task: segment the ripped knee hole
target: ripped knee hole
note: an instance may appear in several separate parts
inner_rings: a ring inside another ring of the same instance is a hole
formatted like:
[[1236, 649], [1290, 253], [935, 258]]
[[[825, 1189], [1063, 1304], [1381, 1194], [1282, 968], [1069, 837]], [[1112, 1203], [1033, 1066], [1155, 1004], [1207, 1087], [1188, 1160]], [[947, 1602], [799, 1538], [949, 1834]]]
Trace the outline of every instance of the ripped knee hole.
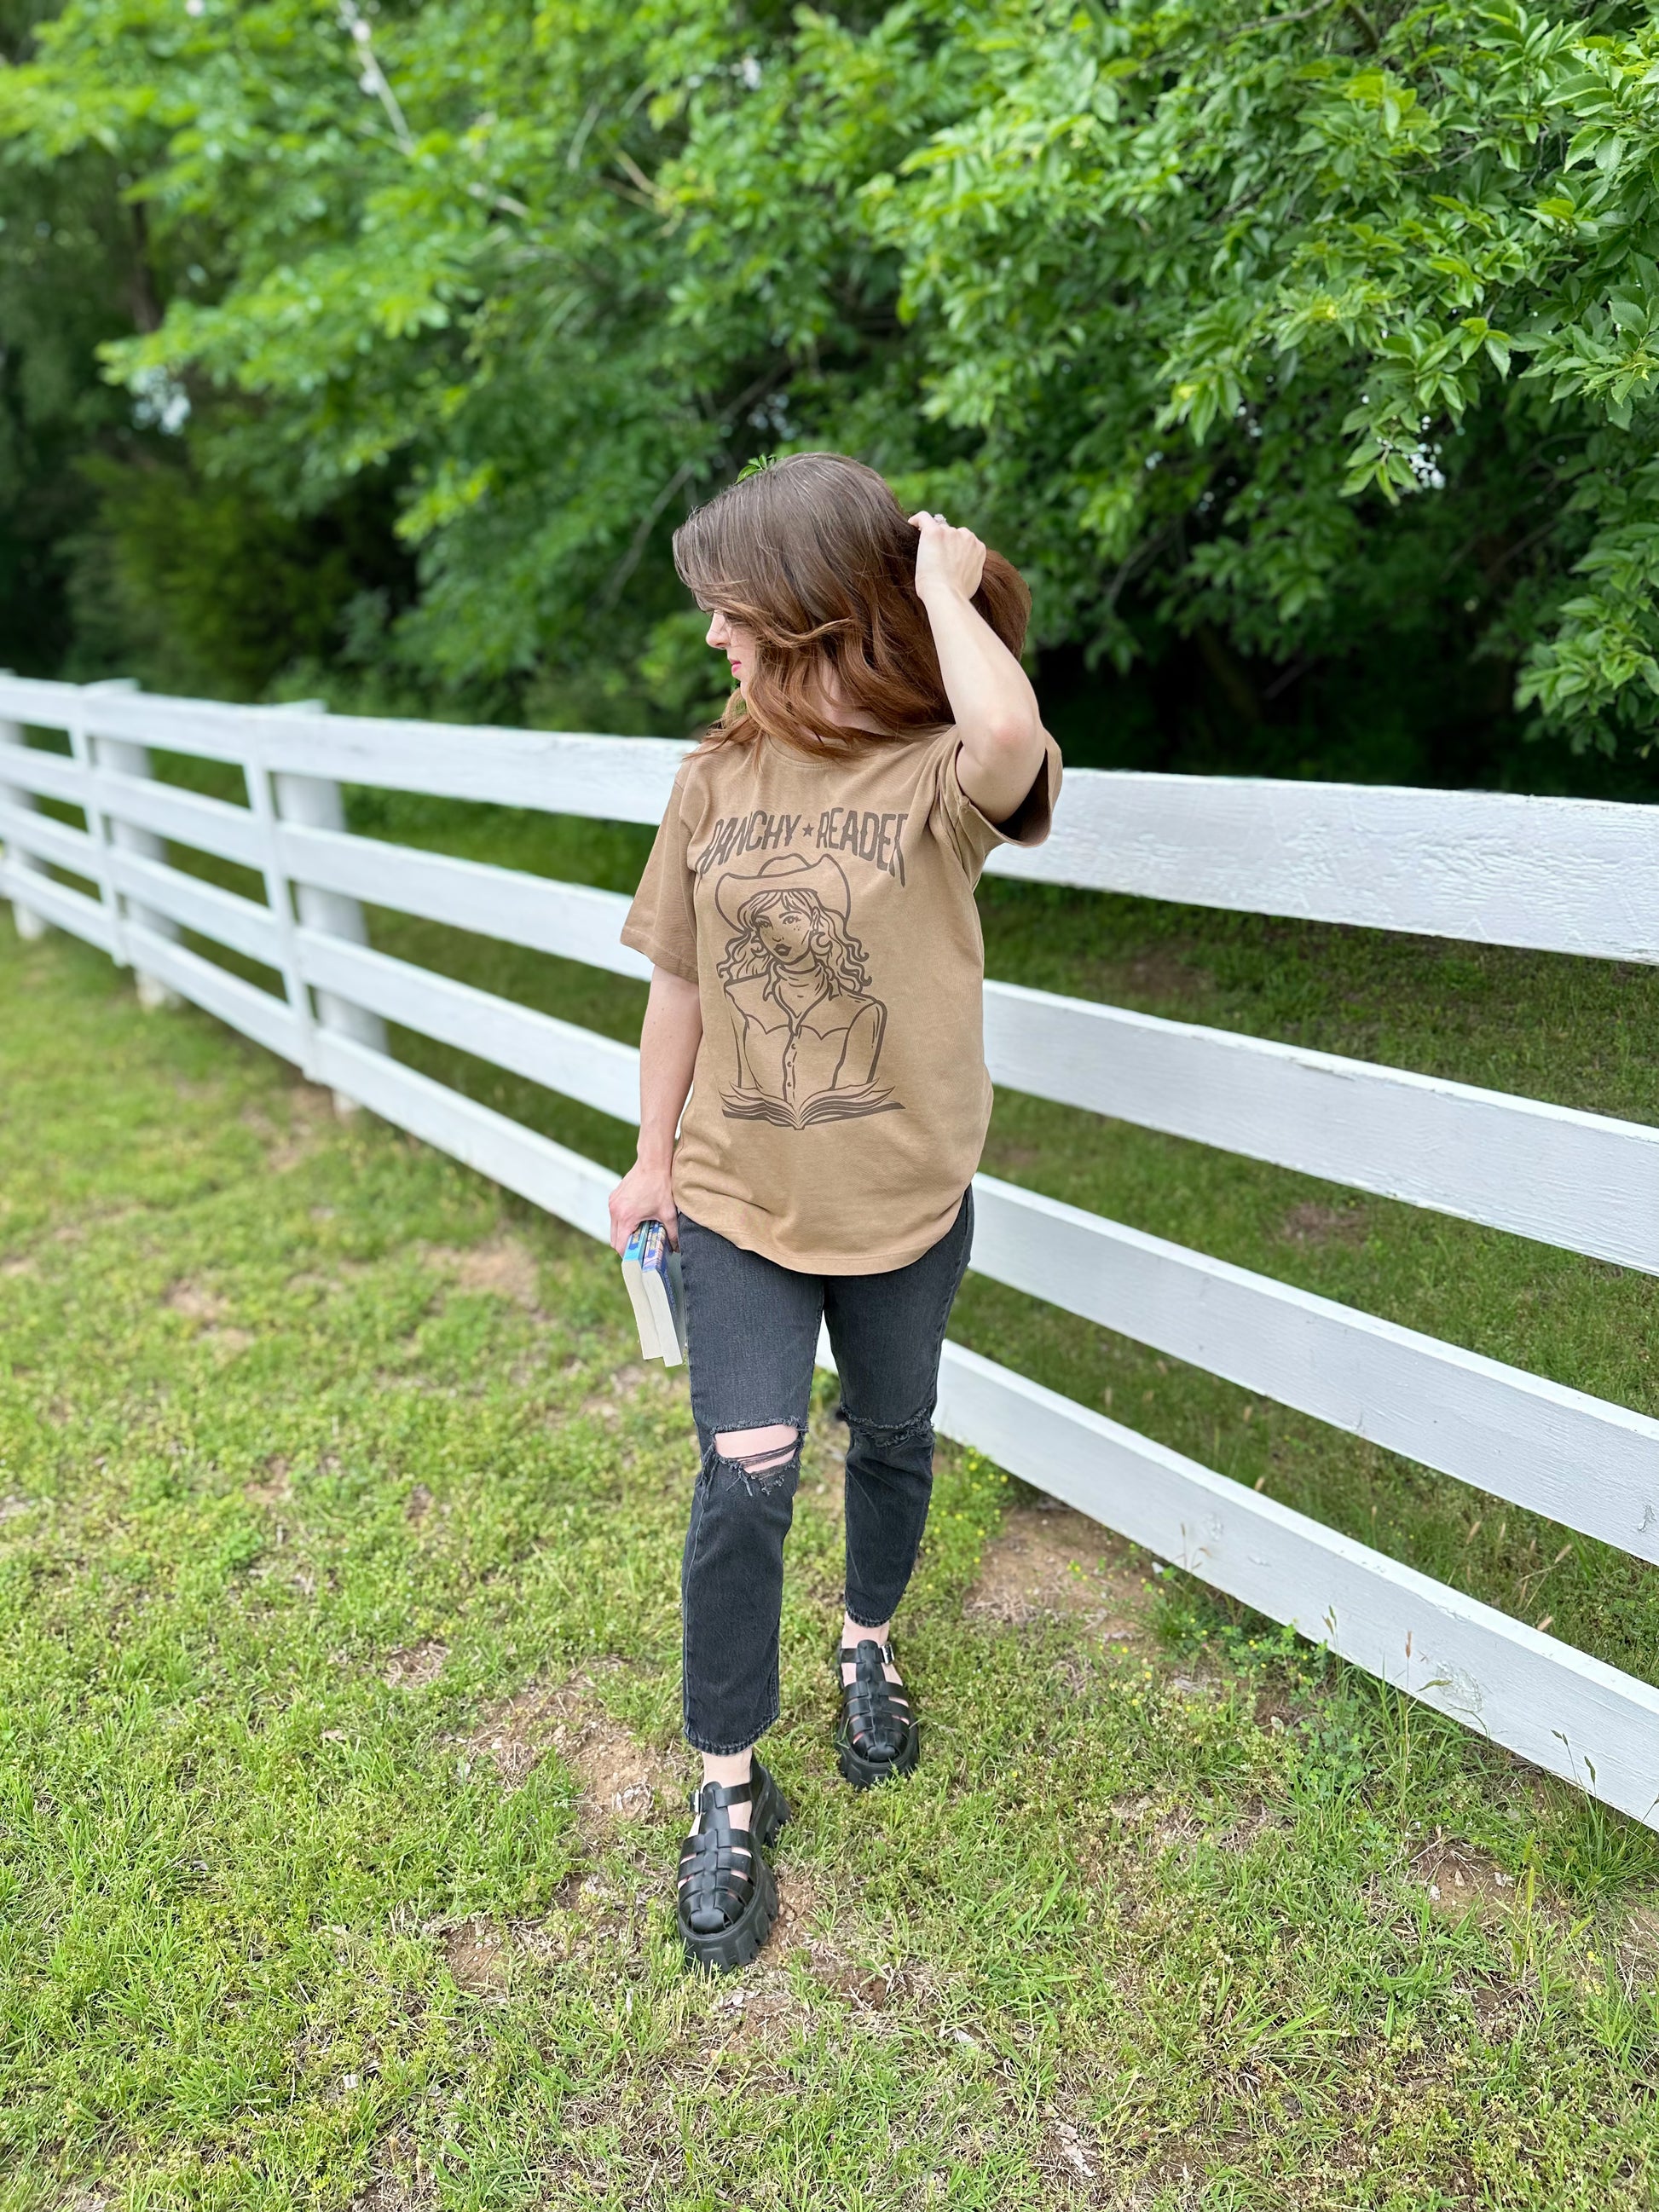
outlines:
[[801, 1445], [801, 1431], [790, 1424], [776, 1424], [717, 1434], [714, 1438], [714, 1449], [720, 1458], [750, 1478], [784, 1473], [796, 1458]]
[[878, 1445], [894, 1446], [923, 1437], [932, 1439], [934, 1434], [931, 1408], [927, 1408], [898, 1423], [884, 1424], [870, 1420], [852, 1411], [843, 1401], [836, 1409], [836, 1414], [854, 1433], [861, 1435]]

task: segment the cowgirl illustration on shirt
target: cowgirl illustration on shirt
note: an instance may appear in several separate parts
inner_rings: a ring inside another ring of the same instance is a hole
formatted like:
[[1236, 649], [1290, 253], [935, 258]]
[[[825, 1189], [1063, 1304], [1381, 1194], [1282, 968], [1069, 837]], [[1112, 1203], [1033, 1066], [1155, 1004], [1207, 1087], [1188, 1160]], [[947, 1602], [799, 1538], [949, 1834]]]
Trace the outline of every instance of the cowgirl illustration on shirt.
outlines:
[[798, 854], [769, 859], [755, 875], [726, 874], [716, 884], [718, 910], [735, 932], [717, 969], [735, 1029], [737, 1081], [723, 1096], [724, 1113], [730, 1118], [763, 1120], [796, 1128], [901, 1108], [875, 1080], [886, 1022], [886, 1006], [867, 992], [868, 961], [863, 945], [847, 927], [852, 897], [838, 862], [824, 854], [811, 864]]

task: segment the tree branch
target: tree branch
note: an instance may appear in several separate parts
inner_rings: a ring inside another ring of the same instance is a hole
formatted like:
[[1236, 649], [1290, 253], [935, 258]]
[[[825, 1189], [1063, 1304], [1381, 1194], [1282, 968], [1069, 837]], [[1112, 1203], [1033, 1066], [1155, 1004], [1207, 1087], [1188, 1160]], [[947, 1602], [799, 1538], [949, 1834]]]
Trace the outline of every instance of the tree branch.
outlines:
[[599, 611], [608, 611], [615, 605], [625, 585], [642, 557], [653, 528], [674, 494], [695, 472], [698, 463], [693, 459], [683, 462], [659, 493], [636, 529], [628, 548], [611, 574], [597, 605]]

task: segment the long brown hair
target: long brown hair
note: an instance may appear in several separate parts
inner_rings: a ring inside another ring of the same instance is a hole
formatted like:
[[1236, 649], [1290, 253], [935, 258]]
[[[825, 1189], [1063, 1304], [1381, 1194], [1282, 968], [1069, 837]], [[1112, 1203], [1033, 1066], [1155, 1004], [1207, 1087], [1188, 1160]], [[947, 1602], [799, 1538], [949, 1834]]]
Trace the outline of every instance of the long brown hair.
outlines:
[[[878, 471], [853, 459], [831, 453], [805, 453], [773, 461], [726, 488], [680, 526], [672, 541], [678, 573], [699, 601], [750, 630], [756, 641], [756, 665], [749, 672], [746, 702], [737, 692], [705, 741], [716, 745], [768, 735], [802, 753], [848, 753], [908, 739], [952, 721], [927, 612], [914, 586], [919, 535]], [[1012, 564], [992, 550], [973, 604], [1011, 652], [1021, 651], [1030, 612], [1030, 593]], [[844, 711], [876, 720], [878, 732], [826, 719], [823, 678], [827, 672]]]

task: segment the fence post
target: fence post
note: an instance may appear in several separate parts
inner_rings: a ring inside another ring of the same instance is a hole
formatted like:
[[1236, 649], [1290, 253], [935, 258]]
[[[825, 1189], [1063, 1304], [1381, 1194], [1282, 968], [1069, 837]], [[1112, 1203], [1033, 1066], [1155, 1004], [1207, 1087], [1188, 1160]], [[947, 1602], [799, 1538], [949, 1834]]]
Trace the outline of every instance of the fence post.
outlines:
[[[22, 749], [26, 739], [22, 724], [0, 719], [0, 799], [21, 811], [33, 811], [35, 805], [33, 793], [5, 784], [3, 775], [4, 750], [9, 747]], [[48, 926], [43, 918], [15, 897], [13, 902], [14, 921], [19, 937], [28, 942], [44, 937]], [[9, 868], [14, 877], [46, 872], [31, 856], [14, 848], [5, 852]]]
[[[108, 738], [88, 727], [88, 764], [135, 779], [149, 779], [154, 775], [149, 746], [144, 744]], [[155, 833], [127, 823], [104, 810], [106, 838], [111, 848], [160, 862], [166, 860], [166, 842]], [[126, 918], [165, 940], [177, 941], [179, 926], [170, 918], [128, 898], [124, 901], [118, 886], [111, 883], [112, 901], [123, 908]], [[138, 1002], [146, 1012], [179, 1006], [179, 994], [156, 977], [134, 965], [134, 976]], [[86, 687], [88, 692], [132, 692], [140, 688], [135, 680], [118, 678]]]
[[[343, 833], [346, 827], [339, 784], [332, 780], [273, 770], [270, 781], [277, 819], [300, 826]], [[289, 880], [301, 926], [366, 947], [369, 939], [361, 903], [356, 897]], [[320, 988], [314, 990], [317, 1025], [384, 1054], [387, 1049], [385, 1025], [380, 1016]], [[336, 1112], [345, 1119], [359, 1111], [359, 1102], [337, 1091], [333, 1093]]]

